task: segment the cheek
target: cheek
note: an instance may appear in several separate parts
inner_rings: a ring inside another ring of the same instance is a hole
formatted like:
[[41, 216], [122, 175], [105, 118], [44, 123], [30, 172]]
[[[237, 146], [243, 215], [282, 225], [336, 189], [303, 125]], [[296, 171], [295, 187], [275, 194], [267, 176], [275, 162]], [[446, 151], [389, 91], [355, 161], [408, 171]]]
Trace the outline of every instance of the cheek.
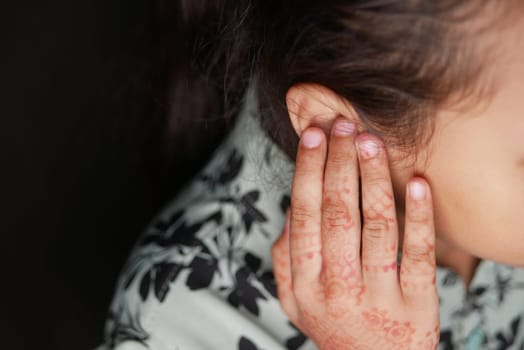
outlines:
[[482, 164], [476, 166], [464, 167], [456, 167], [444, 176], [434, 176], [434, 188], [436, 228], [440, 238], [469, 253], [478, 257], [512, 265], [524, 266], [524, 199], [524, 182], [514, 170], [492, 167]]

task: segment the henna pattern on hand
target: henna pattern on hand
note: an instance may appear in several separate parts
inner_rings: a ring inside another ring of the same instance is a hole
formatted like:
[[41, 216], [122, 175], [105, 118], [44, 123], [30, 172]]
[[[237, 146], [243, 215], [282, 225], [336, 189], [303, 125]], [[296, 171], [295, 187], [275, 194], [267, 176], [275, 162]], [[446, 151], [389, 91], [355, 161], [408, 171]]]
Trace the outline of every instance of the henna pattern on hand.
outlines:
[[390, 263], [381, 265], [377, 265], [363, 264], [364, 271], [383, 272], [385, 273], [390, 272], [394, 272], [396, 273], [398, 269], [397, 262], [396, 260]]
[[409, 262], [401, 261], [402, 269], [406, 272], [407, 276], [418, 276], [418, 279], [408, 279], [404, 278], [401, 282], [401, 286], [404, 288], [409, 288], [412, 290], [424, 290], [429, 288], [433, 288], [436, 284], [436, 279], [435, 272], [436, 268], [435, 255], [435, 246], [427, 242], [425, 238], [423, 248], [405, 248], [404, 256], [411, 254], [417, 258], [405, 259]]
[[[292, 268], [291, 275], [283, 273], [275, 276], [294, 294], [286, 302], [296, 325], [318, 345], [321, 350], [437, 350], [440, 334], [435, 282], [434, 222], [432, 216], [425, 218], [426, 210], [420, 210], [421, 219], [427, 219], [427, 223], [421, 221], [405, 231], [404, 254], [400, 269], [397, 263], [399, 240], [394, 198], [389, 173], [387, 156], [383, 143], [367, 132], [343, 143], [340, 138], [335, 150], [325, 162], [325, 149], [297, 154], [297, 177], [302, 176], [299, 186], [293, 186], [291, 213], [293, 230], [286, 254]], [[358, 179], [354, 177], [358, 171], [362, 177], [362, 208], [358, 208]], [[306, 198], [301, 192], [308, 181], [315, 187]], [[354, 140], [358, 145], [362, 157], [351, 159], [354, 153]], [[431, 202], [418, 201], [417, 208], [431, 209]], [[285, 269], [285, 264], [277, 259], [276, 266]], [[312, 160], [309, 169], [304, 164], [309, 156]], [[323, 182], [319, 167], [325, 165]], [[407, 223], [414, 223], [410, 216], [406, 215]], [[322, 232], [311, 232], [318, 227]], [[312, 170], [316, 175], [308, 177]], [[355, 164], [348, 164], [352, 160]]]
[[316, 257], [321, 257], [321, 241], [319, 236], [315, 233], [307, 233], [305, 232], [300, 234], [292, 235], [291, 238], [294, 249], [292, 258], [296, 259], [297, 263], [300, 264], [305, 260], [310, 260]]
[[326, 229], [330, 232], [337, 233], [346, 233], [355, 226], [355, 222], [350, 213], [342, 198], [340, 193], [335, 191], [326, 191], [324, 194], [323, 208], [324, 216], [327, 225]]
[[433, 330], [429, 331], [427, 331], [423, 339], [417, 342], [417, 349], [424, 350], [437, 350], [439, 345], [440, 335], [440, 330], [439, 326], [436, 326]]
[[[371, 197], [367, 200], [363, 209], [364, 217], [365, 220], [377, 221], [381, 221], [392, 224], [396, 222], [395, 214], [393, 209], [394, 205], [394, 199], [392, 195], [385, 189], [377, 185], [370, 190], [366, 195]], [[391, 213], [392, 216], [387, 216], [383, 213]]]
[[334, 328], [329, 326], [324, 322], [311, 314], [308, 315], [309, 319], [314, 321], [307, 324], [316, 330], [316, 334], [325, 334], [324, 340], [319, 342], [321, 350], [338, 350], [342, 349], [355, 350], [385, 349], [398, 350], [435, 350], [438, 345], [439, 327], [437, 326], [431, 331], [425, 332], [421, 339], [416, 338], [417, 330], [410, 322], [403, 322], [396, 320], [390, 318], [387, 311], [374, 308], [373, 309], [361, 312], [359, 317], [357, 313], [349, 314], [345, 319], [344, 324], [354, 329], [353, 334], [359, 334], [359, 337], [347, 335], [343, 329], [337, 328], [329, 333], [324, 333], [320, 330], [331, 330]]

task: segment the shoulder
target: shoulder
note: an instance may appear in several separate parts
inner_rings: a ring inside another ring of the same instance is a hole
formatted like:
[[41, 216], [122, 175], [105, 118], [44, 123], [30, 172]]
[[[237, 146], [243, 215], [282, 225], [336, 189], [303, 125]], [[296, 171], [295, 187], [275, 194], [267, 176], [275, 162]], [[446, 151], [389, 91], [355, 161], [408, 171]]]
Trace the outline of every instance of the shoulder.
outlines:
[[270, 254], [271, 245], [280, 233], [289, 198], [286, 192], [269, 191], [253, 179], [259, 176], [257, 168], [246, 155], [246, 151], [236, 142], [225, 142], [217, 151], [210, 162], [186, 188], [154, 218], [138, 241], [120, 275], [106, 328], [107, 342], [111, 348], [119, 349], [117, 344], [142, 344], [152, 349], [163, 349], [162, 343], [178, 344], [179, 349], [233, 348], [242, 349], [248, 343], [279, 350], [287, 340], [296, 338], [295, 342], [304, 343], [305, 339], [292, 325], [280, 309], [277, 299]]

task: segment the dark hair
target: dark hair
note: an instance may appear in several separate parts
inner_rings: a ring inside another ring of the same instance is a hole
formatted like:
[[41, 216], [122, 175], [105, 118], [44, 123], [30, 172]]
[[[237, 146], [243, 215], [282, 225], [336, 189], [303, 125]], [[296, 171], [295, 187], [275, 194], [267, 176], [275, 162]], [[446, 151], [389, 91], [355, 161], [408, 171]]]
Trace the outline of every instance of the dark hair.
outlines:
[[249, 82], [255, 78], [261, 108], [262, 124], [272, 138], [293, 158], [298, 140], [290, 125], [285, 103], [286, 92], [292, 85], [303, 82], [317, 83], [332, 89], [350, 102], [365, 123], [389, 142], [408, 147], [421, 144], [438, 108], [449, 103], [464, 102], [489, 93], [491, 84], [479, 84], [490, 61], [489, 50], [480, 50], [478, 35], [483, 27], [478, 25], [474, 31], [466, 20], [478, 18], [477, 14], [487, 7], [485, 1], [425, 0], [323, 0], [313, 1], [187, 0], [171, 1], [157, 0], [160, 29], [165, 33], [160, 43], [164, 65], [171, 67], [167, 73], [166, 94], [162, 96], [168, 106], [167, 146], [175, 144], [185, 152], [194, 148], [203, 139], [194, 139], [196, 131], [202, 132], [207, 124], [218, 121], [226, 131], [238, 111], [243, 94]]

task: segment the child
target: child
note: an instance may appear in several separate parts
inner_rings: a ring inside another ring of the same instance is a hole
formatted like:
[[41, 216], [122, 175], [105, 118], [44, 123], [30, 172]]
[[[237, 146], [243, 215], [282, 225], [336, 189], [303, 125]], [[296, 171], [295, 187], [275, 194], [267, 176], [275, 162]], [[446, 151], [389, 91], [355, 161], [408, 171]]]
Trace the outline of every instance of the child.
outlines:
[[[522, 1], [347, 1], [253, 2], [247, 1], [215, 2], [213, 6], [181, 1], [180, 9], [199, 8], [208, 24], [201, 30], [221, 33], [215, 60], [203, 60], [211, 72], [221, 71], [228, 95], [250, 78], [244, 104], [232, 131], [197, 177], [155, 218], [137, 244], [121, 274], [108, 323], [106, 349], [323, 349], [524, 349], [524, 221], [524, 100], [524, 55]], [[210, 9], [218, 10], [217, 28], [210, 22]], [[177, 109], [183, 102], [173, 103], [175, 117], [184, 117]], [[183, 24], [189, 26], [191, 16], [182, 12]]]

